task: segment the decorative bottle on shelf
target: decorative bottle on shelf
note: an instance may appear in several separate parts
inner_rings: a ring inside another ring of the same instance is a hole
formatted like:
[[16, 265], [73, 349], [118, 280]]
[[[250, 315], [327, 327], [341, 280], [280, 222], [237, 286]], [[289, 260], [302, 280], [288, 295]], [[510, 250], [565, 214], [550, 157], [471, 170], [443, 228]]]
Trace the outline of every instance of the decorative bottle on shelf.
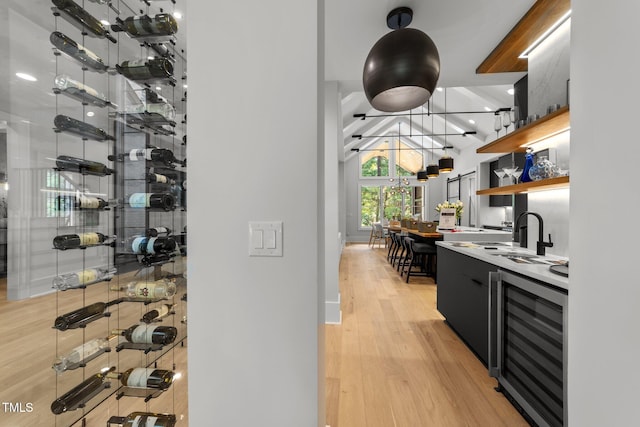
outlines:
[[133, 412], [125, 417], [121, 417], [113, 416], [109, 419], [109, 423], [115, 423], [125, 427], [175, 427], [176, 423], [176, 416], [172, 414], [163, 414], [147, 412]]
[[115, 267], [108, 268], [90, 268], [77, 272], [55, 276], [53, 280], [53, 287], [56, 289], [61, 291], [83, 287], [104, 281], [111, 280], [117, 272]]
[[163, 304], [158, 307], [147, 312], [142, 316], [141, 321], [148, 324], [153, 322], [157, 322], [171, 314], [174, 304]]
[[157, 237], [139, 236], [134, 236], [131, 240], [131, 249], [134, 254], [142, 255], [147, 254], [168, 253], [176, 250], [176, 243], [174, 238], [170, 236], [156, 236]]
[[540, 155], [536, 163], [530, 168], [529, 173], [530, 178], [534, 181], [551, 178], [557, 176], [557, 166], [550, 161], [547, 156]]
[[178, 333], [177, 328], [170, 326], [140, 324], [138, 325], [134, 325], [124, 330], [120, 329], [113, 330], [112, 333], [124, 336], [127, 341], [137, 344], [154, 344], [167, 345], [174, 342]]
[[68, 353], [66, 355], [60, 356], [54, 361], [52, 367], [59, 375], [66, 371], [80, 367], [80, 365], [92, 359], [110, 349], [110, 343], [108, 338], [95, 338], [73, 349]]
[[118, 22], [120, 27], [130, 35], [134, 37], [151, 36], [167, 36], [175, 34], [178, 30], [178, 25], [176, 20], [171, 14], [165, 13], [160, 13], [152, 17], [145, 15], [132, 16]]
[[89, 124], [65, 115], [59, 114], [54, 119], [54, 123], [57, 131], [63, 131], [75, 134], [82, 137], [98, 141], [115, 140], [115, 138], [107, 134], [104, 130]]
[[51, 43], [61, 52], [73, 59], [77, 61], [83, 66], [90, 70], [102, 73], [107, 71], [108, 67], [100, 57], [80, 44], [79, 44], [61, 32], [55, 31], [51, 33], [50, 38]]
[[112, 373], [108, 374], [111, 378], [116, 376], [119, 378], [123, 386], [138, 388], [147, 388], [165, 390], [171, 386], [175, 372], [169, 370], [149, 368], [131, 368], [119, 374]]
[[165, 184], [173, 185], [175, 184], [175, 180], [163, 174], [150, 173], [146, 173], [146, 180], [148, 183], [152, 183]]
[[98, 232], [86, 232], [88, 233], [69, 234], [56, 236], [53, 240], [53, 245], [55, 249], [64, 250], [71, 249], [75, 249], [83, 247], [95, 246], [103, 244], [109, 238], [105, 235]]
[[83, 404], [91, 398], [98, 392], [105, 387], [105, 379], [109, 377], [111, 371], [112, 371], [116, 368], [112, 366], [108, 371], [95, 374], [90, 377], [63, 395], [54, 400], [51, 405], [51, 410], [54, 414], [58, 415], [68, 411], [77, 409], [79, 405]]
[[113, 174], [113, 170], [101, 163], [89, 160], [63, 155], [59, 155], [56, 160], [56, 167], [61, 170], [65, 170], [85, 174], [97, 176], [104, 176]]
[[176, 201], [175, 197], [169, 193], [134, 193], [129, 196], [128, 201], [131, 208], [147, 208], [162, 209], [166, 211], [174, 210]]
[[53, 3], [71, 24], [83, 31], [88, 30], [85, 34], [100, 38], [106, 38], [116, 44], [116, 39], [112, 37], [101, 22], [72, 0], [52, 0]]
[[111, 290], [116, 291], [120, 291], [125, 293], [126, 298], [148, 300], [166, 299], [172, 297], [176, 292], [176, 286], [174, 282], [164, 279], [160, 280], [154, 281], [133, 281], [123, 286], [113, 286]]
[[533, 151], [531, 148], [527, 148], [525, 158], [525, 163], [521, 177], [521, 182], [529, 182], [532, 180], [529, 174], [529, 172], [534, 163], [533, 162]]
[[78, 81], [73, 79], [67, 75], [61, 74], [55, 77], [54, 82], [55, 85], [54, 92], [61, 93], [78, 101], [100, 107], [104, 107], [112, 104], [106, 97], [106, 96], [94, 89]]
[[122, 302], [121, 298], [106, 303], [104, 302], [97, 302], [62, 315], [56, 318], [54, 322], [54, 328], [63, 331], [70, 329], [75, 329], [83, 326], [97, 319], [104, 317], [106, 309], [110, 306]]
[[86, 196], [82, 195], [67, 195], [63, 196], [58, 196], [56, 200], [56, 209], [60, 210], [75, 209], [73, 210], [96, 209], [103, 209], [109, 205], [109, 202], [99, 197]]
[[163, 164], [169, 167], [174, 167], [174, 164], [179, 164], [183, 166], [186, 164], [186, 160], [182, 161], [177, 159], [171, 150], [162, 148], [146, 148], [142, 149], [131, 149], [128, 154], [113, 155], [109, 155], [108, 159], [112, 161], [122, 161], [126, 160], [131, 161], [149, 161]]
[[131, 60], [127, 60], [120, 64], [116, 64], [117, 71], [125, 77], [133, 81], [159, 79], [165, 79], [173, 77], [173, 64], [168, 58], [154, 58], [153, 59]]

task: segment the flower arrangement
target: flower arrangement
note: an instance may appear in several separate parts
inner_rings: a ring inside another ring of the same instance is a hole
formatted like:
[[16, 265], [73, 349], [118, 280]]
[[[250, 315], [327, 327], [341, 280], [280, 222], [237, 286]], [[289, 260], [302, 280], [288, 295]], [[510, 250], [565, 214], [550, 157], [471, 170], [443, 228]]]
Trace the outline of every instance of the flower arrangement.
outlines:
[[462, 201], [458, 200], [456, 202], [452, 202], [446, 201], [441, 203], [436, 206], [435, 211], [439, 212], [444, 208], [454, 208], [456, 213], [456, 220], [460, 219], [463, 213], [463, 211], [464, 205]]

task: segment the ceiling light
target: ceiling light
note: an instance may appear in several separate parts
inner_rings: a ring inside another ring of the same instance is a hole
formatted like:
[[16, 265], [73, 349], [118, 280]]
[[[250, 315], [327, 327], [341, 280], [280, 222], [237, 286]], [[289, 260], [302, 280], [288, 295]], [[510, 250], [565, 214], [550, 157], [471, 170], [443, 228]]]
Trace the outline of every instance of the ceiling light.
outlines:
[[444, 91], [443, 90], [443, 88], [441, 87], [437, 87], [436, 90], [440, 92]]
[[162, 89], [162, 87], [158, 86], [157, 86], [154, 88], [158, 91], [161, 91]]
[[507, 93], [510, 95], [514, 95], [515, 91], [514, 88], [511, 88], [507, 90]]
[[471, 124], [475, 124], [476, 123], [475, 120], [471, 119], [470, 119], [467, 121]]
[[178, 19], [182, 19], [182, 13], [178, 11], [174, 11], [173, 14], [174, 18], [180, 20]]
[[485, 111], [489, 112], [493, 111], [490, 107], [486, 106], [484, 108]]
[[[448, 173], [453, 171], [454, 165], [454, 159], [447, 155], [447, 115], [445, 115], [445, 131], [444, 152], [444, 156], [439, 159], [438, 165], [440, 173]], [[445, 98], [445, 113], [447, 110], [447, 91], [444, 92]]]
[[186, 88], [184, 89], [188, 88], [188, 85], [187, 84], [183, 84], [183, 88]]
[[411, 23], [413, 12], [409, 7], [400, 7], [391, 11], [387, 16], [387, 26], [394, 30], [380, 38], [371, 49], [365, 61], [363, 72], [363, 84], [365, 93], [371, 105], [378, 110], [388, 112], [406, 111], [422, 105], [430, 98], [436, 86], [440, 72], [440, 61], [437, 48], [429, 36], [418, 29], [404, 28]]
[[521, 53], [518, 58], [527, 59], [530, 53], [537, 47], [560, 26], [571, 17], [571, 8], [547, 30]]
[[92, 111], [89, 111], [85, 114], [89, 117], [92, 117], [96, 114]]
[[25, 80], [33, 82], [37, 81], [37, 78], [29, 74], [20, 72], [17, 72], [16, 75], [18, 77]]
[[110, 24], [108, 20], [103, 20], [105, 19], [99, 21], [101, 22], [101, 23], [106, 26], [110, 26]]

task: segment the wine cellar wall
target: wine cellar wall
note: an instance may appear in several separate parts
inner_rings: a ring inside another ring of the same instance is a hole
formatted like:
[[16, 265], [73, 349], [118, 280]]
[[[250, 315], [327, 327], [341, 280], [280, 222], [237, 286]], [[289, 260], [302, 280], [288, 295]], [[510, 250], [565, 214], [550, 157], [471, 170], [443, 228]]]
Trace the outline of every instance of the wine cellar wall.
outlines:
[[[7, 301], [2, 301], [0, 318], [12, 333], [6, 335], [11, 353], [3, 345], [0, 401], [0, 425], [23, 426], [187, 426], [187, 320], [186, 131], [187, 67], [184, 41], [176, 11], [186, 11], [180, 0], [38, 0], [26, 6], [10, 0], [5, 10], [8, 16], [26, 18], [37, 30], [33, 38], [43, 42], [40, 70], [43, 77], [48, 106], [32, 105], [39, 118], [23, 119], [14, 108], [7, 121], [8, 173], [13, 192], [9, 190]], [[30, 126], [33, 149], [18, 147], [25, 125]], [[25, 103], [25, 114], [29, 114], [28, 100], [14, 100], [12, 104]]]

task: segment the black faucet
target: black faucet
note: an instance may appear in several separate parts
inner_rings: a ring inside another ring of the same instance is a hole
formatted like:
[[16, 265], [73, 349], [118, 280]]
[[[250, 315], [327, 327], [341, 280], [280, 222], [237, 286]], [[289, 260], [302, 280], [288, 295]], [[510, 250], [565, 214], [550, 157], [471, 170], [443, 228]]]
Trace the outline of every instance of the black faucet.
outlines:
[[526, 211], [519, 215], [516, 221], [514, 229], [518, 230], [519, 224], [521, 219], [527, 215], [531, 215], [535, 216], [538, 220], [539, 224], [539, 238], [537, 244], [537, 250], [535, 254], [545, 256], [545, 247], [553, 247], [553, 243], [551, 241], [551, 236], [549, 233], [549, 242], [544, 242], [543, 231], [543, 219], [538, 213]]

